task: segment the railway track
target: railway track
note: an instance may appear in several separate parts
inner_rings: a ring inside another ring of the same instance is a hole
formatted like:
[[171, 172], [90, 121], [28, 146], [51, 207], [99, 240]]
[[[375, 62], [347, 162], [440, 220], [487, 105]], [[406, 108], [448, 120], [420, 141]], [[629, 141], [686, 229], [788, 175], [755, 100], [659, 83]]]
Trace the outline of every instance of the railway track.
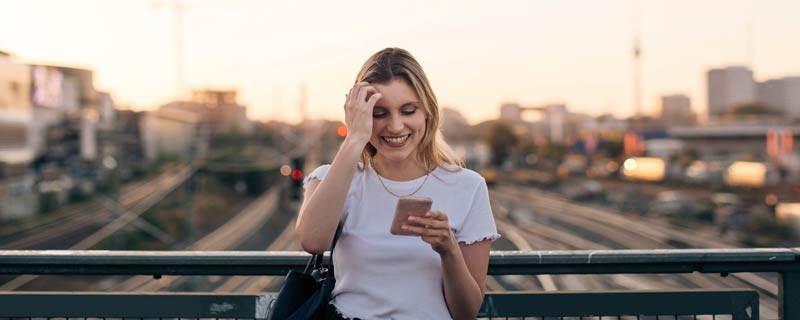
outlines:
[[[660, 222], [619, 215], [606, 210], [570, 203], [562, 198], [540, 192], [533, 189], [508, 186], [501, 186], [490, 192], [494, 203], [507, 203], [515, 208], [503, 208], [495, 209], [498, 225], [508, 224], [524, 237], [536, 245], [538, 250], [547, 249], [571, 249], [591, 250], [632, 248], [647, 249], [671, 249], [670, 240], [678, 239], [685, 243], [697, 248], [722, 247], [733, 247], [733, 244], [720, 242], [700, 236], [689, 234], [682, 230], [674, 230]], [[762, 316], [767, 319], [777, 317], [777, 285], [766, 279], [755, 274], [744, 273], [723, 278], [707, 275], [667, 275], [657, 276], [658, 281], [652, 281], [653, 276], [635, 275], [613, 275], [611, 287], [620, 286], [630, 289], [680, 288], [747, 287], [755, 289], [762, 295]], [[531, 212], [514, 213], [517, 208], [530, 208]], [[599, 242], [598, 237], [606, 237]]]
[[[117, 218], [112, 214], [113, 208], [109, 208], [108, 202], [114, 203], [109, 199], [105, 199], [109, 201], [96, 200], [48, 219], [41, 223], [27, 226], [24, 230], [5, 237], [9, 240], [0, 245], [0, 249], [22, 250], [57, 249], [72, 249], [83, 248], [86, 244], [73, 248], [82, 238], [76, 239], [73, 235], [83, 235], [90, 234], [100, 229]], [[127, 187], [120, 191], [119, 202], [122, 208], [131, 211], [143, 208], [142, 204], [156, 202], [164, 197], [191, 176], [194, 171], [187, 166], [180, 166], [166, 171], [157, 177], [145, 182], [137, 183]]]
[[[42, 236], [31, 240], [20, 239], [24, 243], [40, 243], [54, 239], [71, 243], [68, 249], [73, 250], [87, 250], [134, 220], [145, 211], [160, 201], [192, 175], [194, 170], [187, 166], [178, 170], [173, 174], [158, 179], [152, 183], [133, 189], [136, 197], [147, 189], [145, 198], [136, 201], [132, 208], [110, 222], [92, 230], [92, 233], [85, 237], [75, 231], [73, 227], [51, 231], [42, 231]], [[12, 279], [0, 286], [0, 291], [11, 291], [22, 287], [39, 277], [34, 275], [23, 275]], [[90, 214], [85, 217], [79, 217], [64, 223], [71, 226], [96, 223], [90, 220], [96, 216]], [[73, 240], [77, 235], [81, 235], [79, 239]], [[108, 214], [99, 211], [95, 214]]]
[[[250, 237], [275, 214], [281, 191], [286, 186], [282, 183], [278, 183], [252, 202], [229, 221], [201, 239], [184, 249], [190, 251], [215, 251], [232, 250]], [[160, 279], [154, 279], [148, 276], [135, 276], [109, 288], [114, 291], [155, 291], [166, 290], [172, 287], [180, 286], [188, 278], [181, 276], [166, 276]]]

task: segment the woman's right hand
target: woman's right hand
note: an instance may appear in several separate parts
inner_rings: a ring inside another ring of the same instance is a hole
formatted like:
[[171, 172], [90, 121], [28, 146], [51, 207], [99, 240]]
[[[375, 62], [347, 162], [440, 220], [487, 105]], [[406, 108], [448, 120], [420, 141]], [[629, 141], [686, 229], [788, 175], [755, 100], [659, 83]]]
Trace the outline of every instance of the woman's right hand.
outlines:
[[376, 89], [367, 82], [360, 82], [355, 84], [347, 95], [344, 107], [345, 111], [345, 123], [347, 127], [347, 139], [354, 139], [356, 142], [365, 144], [370, 140], [373, 121], [372, 115], [374, 106], [382, 96]]

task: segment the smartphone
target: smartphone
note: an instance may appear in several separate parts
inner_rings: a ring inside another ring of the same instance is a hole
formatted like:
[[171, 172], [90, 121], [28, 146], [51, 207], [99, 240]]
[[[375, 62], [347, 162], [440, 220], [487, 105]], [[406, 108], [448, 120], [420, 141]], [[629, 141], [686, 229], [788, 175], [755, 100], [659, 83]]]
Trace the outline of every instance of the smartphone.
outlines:
[[400, 197], [398, 200], [393, 221], [390, 228], [390, 233], [396, 235], [414, 235], [414, 234], [406, 231], [401, 228], [403, 224], [408, 224], [408, 216], [423, 216], [431, 209], [432, 203], [432, 199], [428, 197], [412, 196]]

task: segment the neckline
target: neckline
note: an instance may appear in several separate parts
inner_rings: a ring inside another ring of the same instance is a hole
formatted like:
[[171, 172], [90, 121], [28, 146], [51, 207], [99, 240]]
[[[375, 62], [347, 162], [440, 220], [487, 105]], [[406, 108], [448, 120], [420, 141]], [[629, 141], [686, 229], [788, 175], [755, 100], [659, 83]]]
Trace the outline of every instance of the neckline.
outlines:
[[371, 172], [375, 173], [379, 178], [388, 183], [399, 185], [403, 185], [411, 183], [419, 182], [426, 178], [426, 176], [434, 174], [438, 168], [438, 167], [435, 168], [428, 173], [416, 178], [409, 180], [401, 181], [390, 179], [378, 173], [375, 169], [370, 160], [367, 166]]

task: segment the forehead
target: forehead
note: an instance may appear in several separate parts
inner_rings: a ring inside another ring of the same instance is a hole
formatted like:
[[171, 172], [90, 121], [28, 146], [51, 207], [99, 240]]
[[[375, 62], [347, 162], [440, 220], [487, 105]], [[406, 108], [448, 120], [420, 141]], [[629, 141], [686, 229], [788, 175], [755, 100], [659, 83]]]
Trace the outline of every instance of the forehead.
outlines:
[[375, 84], [373, 86], [376, 90], [382, 94], [382, 98], [375, 104], [384, 107], [399, 107], [410, 102], [419, 102], [420, 100], [416, 92], [407, 82], [400, 78], [394, 78], [388, 82]]

